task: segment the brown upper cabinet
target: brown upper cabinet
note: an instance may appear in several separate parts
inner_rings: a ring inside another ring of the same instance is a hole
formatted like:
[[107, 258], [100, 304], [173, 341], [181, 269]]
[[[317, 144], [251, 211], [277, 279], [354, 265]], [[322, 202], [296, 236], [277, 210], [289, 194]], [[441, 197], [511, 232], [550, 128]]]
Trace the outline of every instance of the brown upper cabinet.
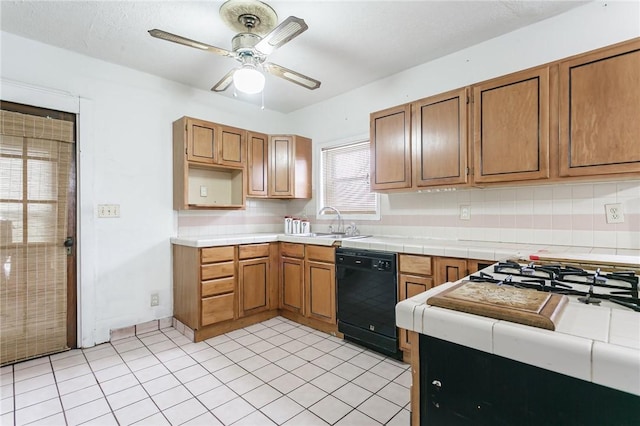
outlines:
[[268, 197], [273, 198], [311, 198], [312, 160], [312, 152], [311, 139], [294, 135], [273, 135], [269, 137], [268, 170]]
[[218, 159], [218, 133], [215, 125], [205, 121], [187, 118], [180, 119], [184, 124], [184, 129], [186, 136], [187, 144], [186, 149], [187, 161], [207, 163], [216, 163]]
[[242, 167], [246, 161], [246, 130], [239, 129], [206, 121], [187, 117], [183, 117], [180, 121], [184, 124], [184, 130], [187, 142], [186, 153], [188, 161], [211, 164], [216, 164]]
[[406, 104], [370, 114], [371, 176], [370, 188], [375, 191], [380, 190], [405, 189], [412, 187], [411, 177], [412, 173], [411, 164], [411, 104]]
[[524, 180], [545, 179], [549, 177], [549, 67], [544, 67], [516, 73], [473, 86], [474, 148], [474, 181], [478, 183], [519, 181]]
[[555, 183], [569, 179], [637, 178], [640, 171], [640, 101], [640, 37], [625, 42], [569, 58], [475, 84], [471, 86], [372, 113], [370, 117], [371, 147], [371, 189], [375, 191], [397, 191], [446, 186], [494, 186], [523, 183]]
[[223, 165], [243, 167], [246, 163], [247, 150], [246, 147], [246, 139], [247, 131], [242, 129], [222, 125], [219, 126], [220, 138], [219, 160], [218, 163]]
[[462, 88], [457, 90], [419, 100], [412, 104], [412, 119], [414, 128], [413, 139], [413, 186], [417, 188], [439, 185], [467, 184], [468, 168], [467, 162], [468, 158], [467, 154], [468, 140], [467, 134], [468, 88]]
[[246, 132], [237, 129], [187, 117], [183, 117], [173, 123], [173, 197], [175, 210], [200, 209], [241, 209], [245, 207], [246, 153], [245, 136]]
[[247, 196], [268, 198], [301, 199], [311, 198], [312, 165], [312, 148], [310, 139], [294, 135], [282, 135], [270, 136], [260, 133], [188, 117], [183, 117], [173, 123], [174, 158], [173, 166], [174, 180], [174, 210], [197, 209], [241, 209], [245, 207]]
[[268, 197], [268, 182], [267, 178], [268, 160], [268, 136], [265, 134], [252, 132], [248, 132], [247, 137], [248, 157], [247, 161], [248, 173], [248, 179], [247, 196], [260, 197]]
[[561, 62], [559, 66], [560, 87], [559, 110], [559, 175], [564, 176], [583, 176], [640, 172], [640, 38], [586, 54]]

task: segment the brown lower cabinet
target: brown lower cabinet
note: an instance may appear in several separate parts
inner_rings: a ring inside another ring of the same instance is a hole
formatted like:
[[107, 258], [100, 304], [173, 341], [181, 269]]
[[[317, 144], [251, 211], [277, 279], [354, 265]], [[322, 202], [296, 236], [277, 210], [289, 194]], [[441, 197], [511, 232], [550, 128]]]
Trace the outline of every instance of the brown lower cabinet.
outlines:
[[239, 309], [239, 316], [242, 317], [268, 310], [269, 308], [270, 284], [270, 243], [261, 244], [244, 245], [238, 247], [239, 256], [238, 267]]
[[[337, 333], [336, 306], [335, 247], [283, 242], [200, 248], [174, 245], [174, 317], [194, 331], [195, 342], [258, 322], [280, 314], [300, 323], [331, 333]], [[477, 260], [406, 254], [398, 254], [398, 301], [412, 297], [442, 283], [458, 280], [492, 263]], [[411, 344], [406, 330], [400, 329], [400, 348], [408, 355], [411, 350]]]
[[[433, 261], [431, 256], [400, 254], [398, 268], [399, 273], [398, 288], [398, 300], [401, 301], [426, 291], [434, 286], [434, 282], [432, 265]], [[403, 329], [399, 329], [400, 349], [407, 352], [412, 348], [408, 338], [407, 330]]]
[[[444, 283], [457, 281], [493, 263], [492, 261], [443, 257], [436, 257], [421, 255], [399, 254], [398, 301], [404, 300], [426, 291], [433, 287]], [[411, 344], [409, 334], [406, 329], [399, 329], [400, 347], [405, 353], [405, 359], [410, 358]]]
[[329, 332], [336, 331], [336, 299], [335, 276], [335, 247], [325, 246], [307, 245], [283, 242], [280, 245], [280, 308], [285, 316], [288, 311], [293, 315], [292, 319]]
[[243, 245], [199, 248], [173, 245], [174, 263], [174, 317], [194, 331], [194, 340], [198, 341], [261, 321], [277, 315], [277, 282], [272, 271], [274, 264], [277, 268], [277, 243]]
[[305, 316], [331, 324], [336, 324], [335, 249], [334, 247], [329, 247], [308, 245], [306, 249], [305, 272], [305, 307], [306, 305]]

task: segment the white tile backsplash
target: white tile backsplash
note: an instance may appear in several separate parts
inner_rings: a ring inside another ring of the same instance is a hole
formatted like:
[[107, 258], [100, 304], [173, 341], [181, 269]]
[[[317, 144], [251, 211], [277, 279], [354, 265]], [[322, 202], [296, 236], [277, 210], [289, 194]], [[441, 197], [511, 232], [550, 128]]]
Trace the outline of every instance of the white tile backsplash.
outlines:
[[[381, 220], [356, 222], [362, 234], [498, 242], [528, 243], [628, 249], [640, 249], [640, 206], [640, 180], [618, 182], [584, 183], [506, 188], [462, 189], [457, 191], [381, 194]], [[245, 211], [223, 212], [177, 212], [178, 236], [190, 237], [204, 235], [241, 234], [261, 232], [282, 232], [281, 218], [286, 215], [305, 215], [311, 219], [312, 229], [316, 230], [315, 200], [271, 200], [249, 199]], [[622, 203], [627, 223], [621, 225], [605, 224], [604, 219], [604, 205], [610, 203]], [[467, 222], [459, 219], [459, 204], [470, 205], [472, 218]]]

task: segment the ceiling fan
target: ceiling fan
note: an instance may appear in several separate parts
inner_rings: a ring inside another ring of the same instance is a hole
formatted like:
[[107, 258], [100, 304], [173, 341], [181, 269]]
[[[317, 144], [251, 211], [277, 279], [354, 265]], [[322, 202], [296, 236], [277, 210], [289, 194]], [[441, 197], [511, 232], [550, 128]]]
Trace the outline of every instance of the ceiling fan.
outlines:
[[268, 55], [309, 28], [304, 20], [291, 15], [276, 26], [277, 20], [277, 14], [269, 5], [257, 0], [230, 0], [221, 5], [219, 12], [222, 19], [231, 29], [239, 32], [232, 39], [232, 47], [231, 51], [193, 40], [158, 29], [153, 29], [148, 31], [151, 36], [187, 46], [192, 47], [235, 59], [239, 62], [240, 66], [231, 70], [210, 89], [219, 93], [225, 90], [233, 83], [238, 90], [247, 93], [258, 93], [262, 91], [265, 79], [262, 70], [311, 90], [317, 89], [321, 82], [305, 75], [276, 64], [266, 61]]

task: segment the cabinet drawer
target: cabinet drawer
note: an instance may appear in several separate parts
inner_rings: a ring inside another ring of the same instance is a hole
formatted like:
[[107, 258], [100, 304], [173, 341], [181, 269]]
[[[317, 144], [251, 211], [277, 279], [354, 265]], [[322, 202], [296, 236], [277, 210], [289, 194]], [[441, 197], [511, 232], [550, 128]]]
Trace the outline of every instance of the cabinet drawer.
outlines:
[[226, 261], [234, 261], [235, 247], [233, 246], [223, 246], [221, 247], [213, 247], [205, 248], [201, 249], [201, 263], [208, 263]]
[[210, 297], [201, 300], [201, 325], [205, 326], [214, 323], [227, 320], [234, 318], [234, 301], [235, 293], [231, 293], [223, 295]]
[[289, 243], [283, 242], [281, 244], [281, 255], [286, 257], [303, 258], [304, 256], [304, 244]]
[[430, 256], [408, 255], [399, 255], [399, 266], [400, 272], [405, 273], [409, 273], [423, 275], [432, 275], [432, 259]]
[[235, 277], [228, 277], [214, 280], [204, 281], [202, 283], [201, 296], [205, 297], [227, 293], [233, 292], [235, 287]]
[[334, 247], [307, 245], [306, 250], [307, 259], [312, 260], [330, 263], [335, 263], [335, 249]]
[[214, 264], [206, 265], [201, 265], [201, 277], [202, 281], [220, 278], [227, 277], [233, 277], [235, 272], [234, 261], [229, 262], [223, 262]]
[[239, 259], [246, 259], [264, 257], [269, 257], [269, 246], [268, 242], [263, 244], [257, 244], [243, 245], [239, 246]]

